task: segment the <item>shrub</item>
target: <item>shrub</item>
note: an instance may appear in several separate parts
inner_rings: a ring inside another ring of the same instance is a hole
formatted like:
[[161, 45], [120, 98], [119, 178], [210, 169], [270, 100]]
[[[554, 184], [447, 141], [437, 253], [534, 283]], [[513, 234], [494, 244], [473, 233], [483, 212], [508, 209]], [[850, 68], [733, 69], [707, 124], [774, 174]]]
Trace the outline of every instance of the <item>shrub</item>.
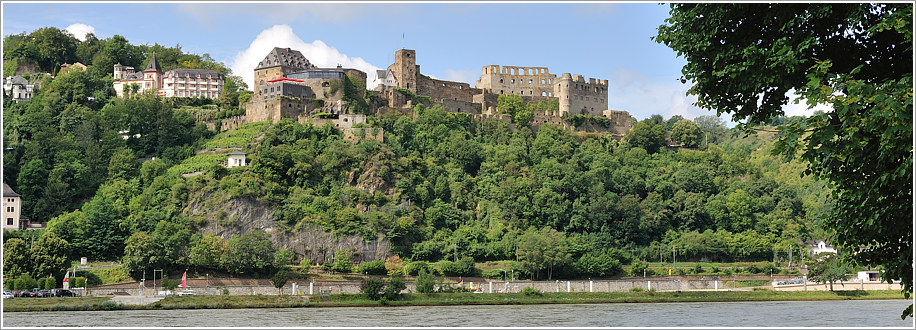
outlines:
[[380, 260], [374, 260], [372, 261], [360, 263], [358, 267], [358, 271], [360, 274], [377, 275], [386, 275], [388, 271], [385, 266], [385, 262]]
[[426, 294], [429, 293], [433, 293], [435, 289], [435, 280], [434, 275], [430, 273], [425, 269], [420, 269], [420, 272], [416, 279], [415, 284], [417, 292]]
[[686, 275], [686, 270], [682, 268], [677, 268], [676, 270], [676, 274], [679, 275]]
[[462, 257], [458, 262], [444, 261], [440, 263], [440, 268], [443, 275], [448, 276], [475, 276], [479, 275], [479, 269], [476, 268], [474, 261], [472, 257]]
[[365, 278], [361, 283], [360, 289], [362, 294], [364, 294], [368, 299], [373, 300], [380, 300], [382, 297], [382, 291], [384, 290], [385, 284], [382, 280], [374, 278]]
[[636, 286], [638, 287], [633, 287], [628, 291], [633, 292], [643, 292], [644, 290], [643, 288]]
[[408, 275], [414, 276], [418, 276], [421, 270], [425, 270], [429, 275], [435, 275], [437, 272], [435, 268], [432, 265], [425, 261], [417, 261], [407, 264], [404, 268], [404, 272]]
[[335, 257], [333, 263], [330, 268], [336, 272], [344, 273], [348, 273], [352, 271], [352, 261], [350, 257], [350, 252], [346, 250], [339, 250], [335, 252]]
[[716, 274], [720, 272], [719, 268], [716, 266], [711, 266], [711, 273]]
[[703, 273], [703, 268], [700, 264], [696, 264], [693, 269], [693, 273], [695, 274], [699, 274]]
[[542, 292], [532, 287], [526, 287], [521, 290], [521, 293], [525, 295], [526, 296], [543, 296]]
[[403, 261], [398, 255], [393, 255], [385, 260], [384, 264], [388, 275], [395, 276], [399, 276], [404, 274], [404, 268]]
[[630, 266], [630, 272], [631, 276], [643, 276], [644, 271], [647, 277], [649, 272], [645, 272], [648, 268], [648, 264], [647, 262], [640, 259], [637, 259], [633, 260]]
[[389, 278], [386, 284], [384, 292], [384, 297], [388, 300], [396, 300], [401, 297], [401, 291], [406, 289], [406, 283], [401, 278], [393, 277], [394, 278]]

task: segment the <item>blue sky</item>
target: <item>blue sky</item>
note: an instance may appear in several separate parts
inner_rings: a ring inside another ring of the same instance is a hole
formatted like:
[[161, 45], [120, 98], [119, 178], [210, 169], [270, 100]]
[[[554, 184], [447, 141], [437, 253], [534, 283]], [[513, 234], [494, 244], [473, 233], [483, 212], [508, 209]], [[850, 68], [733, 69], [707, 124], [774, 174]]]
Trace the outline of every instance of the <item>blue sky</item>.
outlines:
[[[362, 69], [374, 77], [374, 69], [388, 67], [397, 48], [415, 49], [422, 73], [437, 78], [474, 84], [485, 65], [534, 66], [548, 67], [552, 74], [570, 73], [609, 80], [609, 109], [626, 110], [640, 120], [657, 113], [667, 118], [677, 114], [689, 118], [716, 113], [693, 107], [694, 98], [684, 95], [688, 87], [677, 80], [685, 60], [666, 47], [649, 39], [668, 16], [669, 6], [655, 3], [356, 3], [301, 3], [283, 2], [267, 3], [209, 2], [187, 3], [19, 3], [3, 2], [3, 36], [27, 32], [46, 26], [66, 28], [78, 37], [90, 30], [103, 40], [118, 33], [134, 44], [180, 45], [184, 51], [199, 54], [208, 53], [215, 59], [225, 63], [251, 84], [253, 67], [274, 46], [297, 49], [318, 66], [342, 65]], [[802, 106], [787, 110], [790, 115], [804, 111]]]

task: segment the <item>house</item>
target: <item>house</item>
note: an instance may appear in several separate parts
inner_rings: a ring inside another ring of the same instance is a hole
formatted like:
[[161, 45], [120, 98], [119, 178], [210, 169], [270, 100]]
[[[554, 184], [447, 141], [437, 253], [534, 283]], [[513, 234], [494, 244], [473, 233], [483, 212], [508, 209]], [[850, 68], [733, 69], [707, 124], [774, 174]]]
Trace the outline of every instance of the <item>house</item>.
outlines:
[[881, 281], [881, 276], [879, 271], [861, 271], [857, 272], [857, 279], [864, 282], [870, 282]]
[[227, 168], [242, 166], [247, 166], [246, 159], [247, 154], [241, 151], [236, 150], [228, 154]]
[[389, 70], [377, 70], [377, 75], [374, 81], [376, 85], [376, 89], [380, 88], [379, 86], [397, 87], [397, 81], [394, 74]]
[[3, 86], [5, 95], [18, 102], [29, 100], [33, 97], [34, 84], [30, 84], [24, 77], [16, 75], [18, 76], [5, 77]]
[[167, 97], [204, 97], [214, 99], [219, 97], [225, 83], [225, 78], [223, 74], [213, 70], [179, 68], [163, 72], [154, 54], [152, 54], [146, 68], [141, 72], [135, 72], [133, 67], [124, 66], [119, 63], [113, 66], [113, 77], [116, 81], [112, 84], [118, 98], [135, 93], [147, 93]]
[[830, 244], [823, 240], [812, 240], [810, 241], [806, 241], [805, 244], [808, 250], [810, 255], [814, 256], [823, 253], [829, 253], [836, 254], [837, 250]]
[[27, 217], [21, 216], [21, 195], [12, 190], [10, 186], [7, 183], [3, 182], [3, 206], [4, 210], [3, 215], [3, 228], [7, 230], [34, 229], [39, 229], [44, 227], [44, 224], [31, 224], [29, 219]]
[[70, 73], [76, 71], [85, 71], [87, 68], [87, 66], [79, 62], [75, 62], [77, 63], [69, 64], [62, 64], [58, 75], [62, 76]]

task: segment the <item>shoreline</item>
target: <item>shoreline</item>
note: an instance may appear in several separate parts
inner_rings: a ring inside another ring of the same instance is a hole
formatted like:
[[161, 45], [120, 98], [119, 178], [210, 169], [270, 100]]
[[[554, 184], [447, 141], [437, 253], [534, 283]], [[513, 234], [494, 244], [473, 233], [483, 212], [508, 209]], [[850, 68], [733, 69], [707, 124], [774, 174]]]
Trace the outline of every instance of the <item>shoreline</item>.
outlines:
[[704, 302], [787, 301], [870, 300], [906, 299], [899, 290], [866, 291], [859, 290], [845, 291], [776, 291], [765, 289], [749, 291], [703, 291], [661, 292], [650, 291], [636, 292], [549, 292], [531, 295], [516, 293], [493, 294], [453, 293], [420, 294], [412, 293], [402, 294], [401, 299], [388, 301], [372, 301], [359, 294], [345, 294], [304, 296], [276, 295], [188, 296], [182, 297], [172, 296], [144, 305], [132, 305], [117, 303], [113, 297], [19, 298], [3, 300], [3, 312], [81, 311], [203, 309], [286, 308], [333, 307], [381, 307], [426, 306], [495, 305], [562, 304], [633, 303]]

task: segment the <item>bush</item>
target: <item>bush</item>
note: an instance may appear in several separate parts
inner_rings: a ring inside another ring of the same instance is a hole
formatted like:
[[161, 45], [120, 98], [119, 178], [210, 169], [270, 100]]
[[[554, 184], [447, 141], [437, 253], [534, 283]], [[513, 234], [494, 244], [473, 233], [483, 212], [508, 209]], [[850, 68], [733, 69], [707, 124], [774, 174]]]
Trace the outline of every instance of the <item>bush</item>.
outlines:
[[419, 274], [416, 279], [415, 284], [417, 292], [426, 294], [434, 292], [435, 288], [435, 280], [434, 275], [430, 273], [425, 269], [421, 269]]
[[396, 300], [401, 297], [401, 291], [406, 289], [406, 283], [400, 278], [395, 277], [393, 278], [389, 278], [386, 284], [384, 292], [384, 297], [388, 300]]
[[372, 261], [360, 263], [358, 267], [358, 271], [360, 274], [377, 275], [386, 275], [388, 271], [385, 266], [385, 262], [380, 260], [374, 260]]
[[408, 264], [403, 268], [404, 272], [408, 275], [414, 276], [418, 276], [422, 270], [425, 270], [427, 274], [433, 275], [437, 274], [437, 271], [432, 265], [425, 261], [416, 261]]
[[444, 261], [440, 262], [440, 268], [443, 275], [448, 276], [479, 276], [479, 269], [476, 268], [474, 261], [472, 257], [462, 257], [458, 262]]
[[526, 287], [521, 290], [521, 293], [525, 295], [526, 296], [543, 296], [542, 292], [532, 287]]
[[711, 266], [711, 272], [712, 274], [716, 274], [720, 272], [719, 268], [716, 266]]
[[630, 272], [631, 276], [643, 276], [644, 272], [648, 277], [648, 271], [647, 273], [648, 266], [647, 262], [640, 259], [636, 259], [631, 262], [630, 268]]
[[339, 250], [335, 252], [335, 256], [333, 264], [331, 265], [331, 269], [336, 272], [344, 273], [348, 273], [352, 272], [352, 261], [350, 257], [350, 252], [345, 250]]
[[703, 273], [703, 268], [700, 264], [696, 264], [693, 269], [693, 273], [695, 274], [699, 274]]
[[368, 299], [377, 301], [381, 299], [385, 284], [382, 280], [374, 278], [365, 278], [361, 283], [360, 289], [362, 294], [364, 294]]
[[636, 286], [638, 287], [633, 287], [628, 291], [633, 292], [643, 292], [644, 290], [643, 288]]

